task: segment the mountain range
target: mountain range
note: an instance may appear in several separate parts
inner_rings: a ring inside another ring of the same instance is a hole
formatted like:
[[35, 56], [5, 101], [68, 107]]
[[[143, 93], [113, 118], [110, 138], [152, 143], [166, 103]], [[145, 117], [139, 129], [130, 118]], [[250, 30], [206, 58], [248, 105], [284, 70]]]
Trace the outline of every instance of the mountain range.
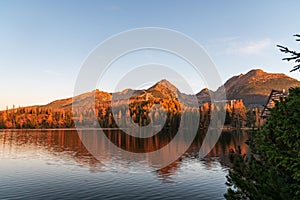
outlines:
[[[254, 69], [245, 74], [234, 76], [225, 82], [224, 87], [226, 91], [227, 100], [242, 99], [247, 107], [256, 105], [260, 106], [265, 104], [271, 90], [273, 89], [280, 90], [284, 89], [287, 90], [291, 87], [300, 87], [300, 81], [287, 76], [285, 74], [267, 73], [260, 69]], [[121, 99], [129, 96], [133, 96], [130, 98], [142, 100], [149, 98], [183, 98], [188, 103], [191, 95], [182, 93], [173, 85], [165, 79], [160, 81], [151, 87], [145, 90], [139, 90], [127, 89], [121, 92], [111, 93], [100, 91], [97, 89], [93, 91], [82, 94], [74, 98], [68, 98], [54, 101], [40, 107], [46, 107], [54, 109], [60, 109], [71, 110], [73, 100], [75, 106], [84, 106], [85, 102], [89, 102], [93, 100], [94, 94], [96, 103], [109, 103], [114, 95]], [[207, 88], [202, 89], [200, 92], [196, 94], [198, 100], [200, 104], [210, 101], [210, 95], [217, 94], [221, 87], [217, 91], [213, 91]]]

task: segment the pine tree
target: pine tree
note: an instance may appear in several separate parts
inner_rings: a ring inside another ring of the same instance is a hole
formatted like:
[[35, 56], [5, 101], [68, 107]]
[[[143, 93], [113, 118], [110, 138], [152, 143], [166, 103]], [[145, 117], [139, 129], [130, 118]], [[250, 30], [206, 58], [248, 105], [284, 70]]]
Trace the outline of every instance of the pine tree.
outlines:
[[268, 119], [266, 124], [259, 130], [253, 133], [248, 144], [252, 151], [250, 155], [241, 155], [241, 152], [238, 150], [230, 155], [230, 159], [233, 164], [233, 168], [227, 177], [227, 183], [230, 187], [225, 195], [226, 199], [300, 199], [300, 112], [300, 88], [290, 89], [289, 97], [277, 103], [275, 107], [271, 111], [271, 115]]

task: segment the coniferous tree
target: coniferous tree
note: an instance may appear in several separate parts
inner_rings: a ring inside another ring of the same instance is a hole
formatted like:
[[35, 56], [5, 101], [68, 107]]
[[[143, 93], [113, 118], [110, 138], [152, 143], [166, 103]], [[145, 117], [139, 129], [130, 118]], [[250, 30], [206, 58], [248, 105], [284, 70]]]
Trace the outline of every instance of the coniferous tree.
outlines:
[[280, 102], [271, 110], [271, 115], [268, 119], [266, 124], [259, 130], [251, 135], [251, 139], [248, 143], [252, 151], [250, 155], [241, 155], [239, 149], [234, 152], [230, 155], [230, 159], [233, 164], [233, 168], [227, 177], [227, 183], [230, 187], [225, 195], [226, 199], [300, 199], [300, 113], [300, 88], [290, 89], [290, 96]]

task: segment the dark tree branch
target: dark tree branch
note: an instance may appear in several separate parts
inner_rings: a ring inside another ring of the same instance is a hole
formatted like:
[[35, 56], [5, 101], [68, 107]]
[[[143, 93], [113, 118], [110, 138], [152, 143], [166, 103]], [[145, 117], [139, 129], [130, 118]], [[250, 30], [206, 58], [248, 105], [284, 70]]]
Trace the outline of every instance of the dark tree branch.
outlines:
[[[283, 58], [282, 60], [285, 60], [289, 62], [289, 61], [293, 61], [293, 59], [295, 63], [299, 63], [300, 61], [300, 52], [297, 52], [289, 49], [289, 48], [279, 45], [277, 45], [277, 46], [281, 52], [288, 54], [290, 54], [290, 57]], [[300, 64], [295, 66], [294, 66], [292, 70], [289, 71], [292, 72], [298, 70], [300, 71]], [[298, 38], [296, 40], [296, 41], [300, 41], [300, 35], [298, 34], [293, 35]]]
[[295, 66], [294, 66], [292, 70], [289, 71], [292, 72], [300, 69], [300, 64]]

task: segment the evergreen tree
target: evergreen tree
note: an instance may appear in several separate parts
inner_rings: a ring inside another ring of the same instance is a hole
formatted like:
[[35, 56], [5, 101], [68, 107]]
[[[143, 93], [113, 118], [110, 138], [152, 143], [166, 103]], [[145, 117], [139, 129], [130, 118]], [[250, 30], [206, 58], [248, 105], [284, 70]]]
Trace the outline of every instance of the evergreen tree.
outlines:
[[227, 183], [230, 187], [225, 195], [226, 199], [300, 199], [300, 88], [294, 88], [289, 91], [290, 93], [288, 97], [280, 102], [276, 103], [276, 106], [271, 110], [271, 114], [266, 123], [261, 129], [253, 133], [248, 143], [252, 152], [248, 155], [241, 155], [240, 149], [230, 155], [230, 159], [233, 164], [233, 168], [227, 177]]

